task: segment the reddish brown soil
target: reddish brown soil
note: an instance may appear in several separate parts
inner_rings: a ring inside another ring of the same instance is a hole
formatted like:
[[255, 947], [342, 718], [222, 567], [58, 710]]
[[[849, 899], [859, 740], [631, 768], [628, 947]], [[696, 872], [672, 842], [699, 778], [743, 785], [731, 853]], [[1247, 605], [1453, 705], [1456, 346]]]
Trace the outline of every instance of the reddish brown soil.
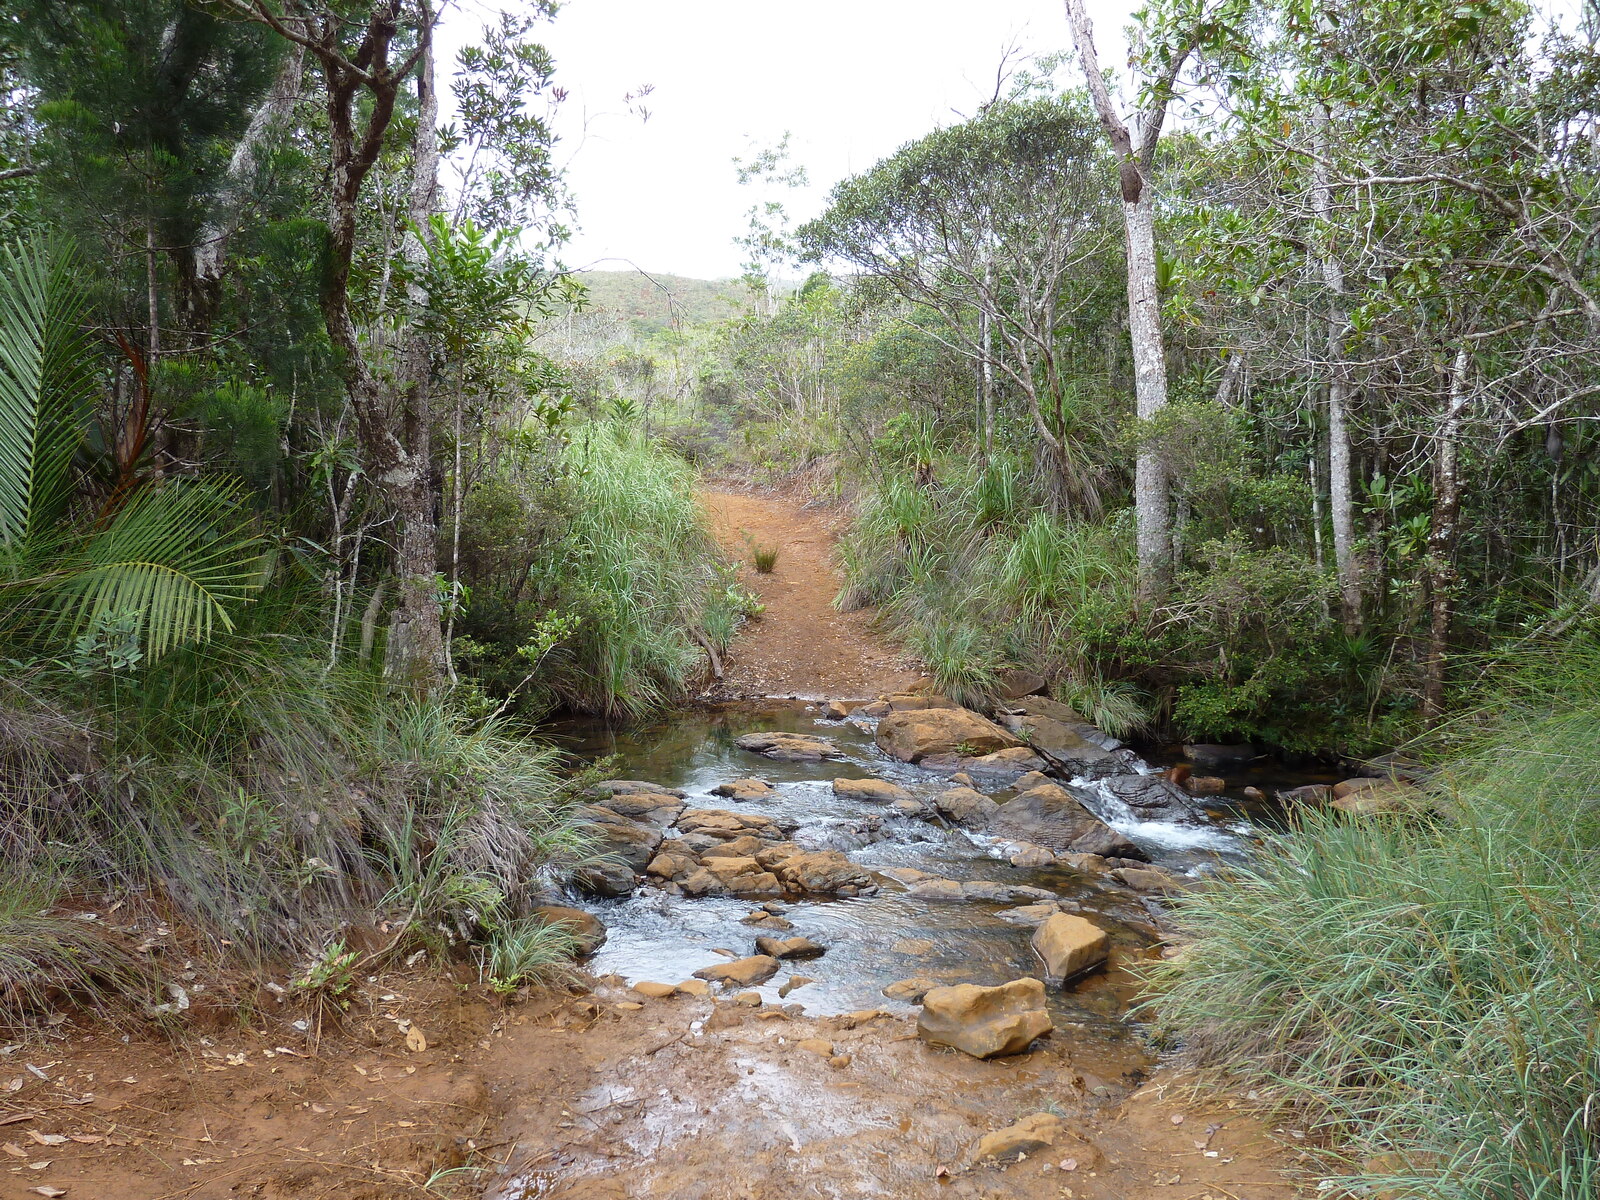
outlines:
[[[885, 1196], [905, 1200], [1289, 1200], [1312, 1192], [1297, 1186], [1299, 1147], [1234, 1097], [1182, 1092], [1163, 1072], [1139, 1087], [1143, 1060], [1135, 1049], [1108, 1052], [1061, 1030], [1025, 1055], [985, 1063], [920, 1042], [910, 1017], [875, 1012], [817, 1019], [704, 998], [645, 999], [613, 978], [501, 1001], [474, 982], [435, 976], [388, 977], [361, 985], [341, 1028], [313, 1041], [293, 1025], [304, 1014], [291, 1007], [239, 1008], [233, 1022], [209, 1031], [192, 1021], [171, 1038], [66, 1022], [9, 1048], [0, 1077], [0, 1200], [62, 1195], [63, 1200], [377, 1200], [428, 1196], [459, 1200], [745, 1200]], [[1065, 1119], [1059, 1144], [1012, 1165], [974, 1164], [971, 1153], [981, 1135], [1043, 1110]], [[821, 1037], [849, 1061], [827, 1061], [799, 1043]], [[403, 1021], [423, 1033], [427, 1046], [407, 1045]]]
[[[708, 490], [704, 501], [724, 551], [741, 564], [740, 581], [760, 597], [766, 611], [742, 630], [729, 655], [721, 691], [728, 699], [779, 696], [813, 699], [864, 699], [909, 688], [919, 678], [915, 663], [872, 630], [870, 611], [840, 613], [832, 604], [843, 583], [833, 555], [838, 512], [781, 495], [750, 490]], [[755, 572], [750, 543], [779, 549], [775, 570], [768, 575]]]

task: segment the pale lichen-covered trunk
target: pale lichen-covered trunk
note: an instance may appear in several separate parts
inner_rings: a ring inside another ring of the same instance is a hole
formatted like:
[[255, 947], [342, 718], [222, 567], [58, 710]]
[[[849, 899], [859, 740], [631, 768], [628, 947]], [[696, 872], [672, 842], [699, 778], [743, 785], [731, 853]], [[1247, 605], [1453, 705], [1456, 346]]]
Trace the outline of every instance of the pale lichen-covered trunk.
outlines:
[[1449, 390], [1444, 412], [1435, 432], [1434, 493], [1428, 544], [1428, 580], [1430, 600], [1430, 629], [1424, 675], [1422, 716], [1431, 725], [1443, 715], [1447, 663], [1457, 577], [1455, 557], [1459, 534], [1461, 487], [1459, 471], [1459, 444], [1464, 410], [1469, 399], [1468, 374], [1470, 359], [1465, 346], [1457, 350], [1449, 373]]
[[[1126, 237], [1129, 325], [1135, 373], [1136, 413], [1141, 421], [1153, 419], [1167, 406], [1167, 382], [1155, 235], [1155, 195], [1150, 183], [1155, 154], [1174, 81], [1194, 45], [1192, 38], [1173, 50], [1162, 78], [1151, 83], [1148, 102], [1140, 115], [1138, 145], [1112, 98], [1100, 66], [1092, 26], [1084, 0], [1064, 0], [1069, 23], [1084, 69], [1088, 92], [1117, 159]], [[1152, 449], [1141, 449], [1136, 459], [1135, 504], [1139, 599], [1147, 604], [1165, 597], [1173, 570], [1173, 537], [1169, 479], [1165, 462]]]
[[1328, 376], [1329, 501], [1335, 563], [1344, 625], [1353, 632], [1361, 627], [1362, 587], [1360, 565], [1355, 552], [1354, 497], [1351, 479], [1351, 448], [1348, 421], [1352, 392], [1350, 363], [1343, 347], [1348, 321], [1344, 272], [1331, 239], [1332, 206], [1327, 163], [1329, 114], [1325, 106], [1316, 105], [1313, 117], [1313, 155], [1312, 208], [1320, 227], [1316, 253], [1327, 297], [1326, 310], [1326, 345]]
[[[1123, 209], [1127, 242], [1127, 280], [1129, 327], [1135, 376], [1136, 413], [1141, 422], [1156, 418], [1167, 404], [1167, 380], [1156, 255], [1153, 188], [1141, 187], [1131, 202], [1124, 191]], [[1172, 533], [1169, 478], [1166, 462], [1158, 452], [1142, 446], [1136, 458], [1135, 491], [1136, 535], [1140, 598], [1149, 601], [1161, 598], [1171, 579]]]

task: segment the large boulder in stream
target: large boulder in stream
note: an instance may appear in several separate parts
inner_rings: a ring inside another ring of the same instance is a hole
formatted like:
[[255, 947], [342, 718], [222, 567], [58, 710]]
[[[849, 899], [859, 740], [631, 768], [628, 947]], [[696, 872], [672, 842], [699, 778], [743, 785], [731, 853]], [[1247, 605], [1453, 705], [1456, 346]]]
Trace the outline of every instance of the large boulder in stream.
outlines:
[[740, 748], [775, 760], [788, 761], [815, 761], [843, 757], [843, 753], [831, 739], [817, 736], [772, 731], [747, 734], [736, 739], [735, 744]]
[[983, 794], [969, 787], [957, 787], [934, 796], [933, 803], [939, 813], [951, 822], [968, 828], [979, 829], [986, 828], [1000, 807], [995, 802]]
[[[665, 828], [682, 807], [682, 801], [662, 792], [612, 796], [606, 805], [588, 805], [579, 811], [596, 835], [595, 860], [577, 872], [573, 879], [582, 890], [601, 896], [614, 897], [628, 895], [635, 885], [637, 875], [647, 869], [663, 840]], [[641, 813], [637, 818], [618, 811], [618, 807]], [[637, 806], [628, 802], [638, 800]]]
[[850, 860], [841, 852], [833, 850], [801, 851], [797, 850], [778, 859], [775, 852], [767, 852], [757, 857], [774, 872], [787, 891], [803, 894], [851, 896], [856, 897], [876, 895], [879, 889], [868, 872]]
[[1052, 1031], [1053, 1024], [1045, 1009], [1045, 988], [1039, 979], [1023, 978], [993, 988], [969, 984], [931, 988], [923, 997], [917, 1033], [926, 1042], [949, 1046], [981, 1059], [1024, 1052], [1035, 1039]]
[[1057, 853], [1076, 853], [1143, 860], [1147, 857], [1131, 840], [1111, 828], [1084, 807], [1072, 793], [1058, 784], [1043, 783], [1025, 792], [998, 808], [989, 823], [990, 830], [1002, 836], [1039, 845]]
[[1128, 806], [1140, 820], [1193, 824], [1203, 819], [1200, 806], [1188, 792], [1165, 775], [1123, 775], [1100, 780], [1098, 786], [1107, 793]]
[[879, 721], [876, 736], [877, 745], [893, 757], [905, 762], [917, 763], [932, 755], [958, 755], [979, 756], [1022, 746], [1016, 736], [976, 713], [960, 708], [933, 708], [929, 709], [891, 711]]
[[918, 765], [924, 769], [938, 774], [961, 775], [974, 783], [981, 782], [988, 787], [996, 789], [1009, 786], [1022, 777], [1043, 771], [1048, 764], [1028, 747], [1012, 747], [979, 756], [966, 756], [955, 754], [935, 754], [925, 757]]
[[1032, 949], [1044, 967], [1047, 977], [1053, 982], [1063, 982], [1105, 962], [1109, 955], [1109, 935], [1083, 917], [1065, 913], [1055, 913], [1039, 925], [1030, 939]]

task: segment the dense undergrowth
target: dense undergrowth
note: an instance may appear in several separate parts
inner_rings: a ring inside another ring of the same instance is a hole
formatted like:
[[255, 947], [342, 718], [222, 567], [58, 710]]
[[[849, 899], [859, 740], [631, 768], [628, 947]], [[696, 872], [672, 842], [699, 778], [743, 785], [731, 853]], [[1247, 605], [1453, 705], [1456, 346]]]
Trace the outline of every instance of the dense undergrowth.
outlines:
[[1341, 1156], [1328, 1170], [1420, 1200], [1578, 1200], [1600, 1189], [1600, 1150], [1594, 1109], [1600, 1085], [1600, 884], [1593, 869], [1600, 846], [1600, 685], [1600, 644], [1588, 637], [1527, 667], [1452, 731], [1457, 743], [1429, 788], [1434, 816], [1350, 822], [1335, 815], [1307, 814], [1292, 834], [1273, 841], [1254, 865], [1182, 900], [1176, 918], [1193, 943], [1156, 973], [1158, 1017], [1190, 1061], [1301, 1109], [1311, 1127], [1330, 1135]]
[[752, 602], [733, 582], [711, 537], [695, 494], [693, 469], [677, 453], [645, 438], [638, 426], [614, 419], [583, 424], [555, 451], [540, 487], [518, 487], [516, 477], [503, 475], [475, 490], [464, 529], [472, 592], [456, 653], [469, 672], [497, 700], [515, 693], [518, 711], [534, 714], [556, 707], [629, 718], [690, 697], [707, 675], [707, 643], [721, 653]]
[[[114, 898], [186, 926], [232, 963], [311, 961], [340, 953], [352, 927], [388, 931], [360, 957], [371, 967], [422, 951], [448, 957], [514, 932], [533, 897], [588, 854], [589, 839], [574, 814], [582, 779], [571, 779], [555, 753], [497, 719], [469, 718], [451, 697], [399, 690], [364, 663], [328, 668], [322, 647], [291, 631], [313, 616], [303, 601], [270, 596], [244, 615], [235, 634], [164, 655], [156, 670], [88, 670], [39, 660], [9, 674], [0, 689], [0, 768], [8, 781], [0, 828], [0, 968], [8, 1000], [36, 1001], [46, 985], [82, 995], [86, 985], [156, 977], [78, 921], [44, 917], [52, 891], [68, 889], [95, 904]], [[3, 964], [30, 963], [33, 982], [6, 970]]]
[[1289, 549], [1266, 544], [1227, 518], [1195, 523], [1196, 544], [1167, 601], [1153, 608], [1136, 603], [1132, 516], [1126, 509], [1092, 521], [1064, 515], [1050, 502], [1032, 462], [1014, 455], [997, 455], [985, 463], [950, 447], [931, 446], [916, 462], [891, 464], [858, 495], [858, 519], [845, 543], [846, 606], [875, 605], [923, 659], [941, 691], [975, 702], [993, 690], [998, 672], [1011, 666], [1039, 672], [1052, 681], [1053, 691], [1117, 734], [1168, 732], [1196, 740], [1241, 736], [1307, 752], [1393, 745], [1408, 731], [1405, 669], [1376, 660], [1373, 639], [1351, 638], [1339, 625], [1331, 581], [1309, 560]]

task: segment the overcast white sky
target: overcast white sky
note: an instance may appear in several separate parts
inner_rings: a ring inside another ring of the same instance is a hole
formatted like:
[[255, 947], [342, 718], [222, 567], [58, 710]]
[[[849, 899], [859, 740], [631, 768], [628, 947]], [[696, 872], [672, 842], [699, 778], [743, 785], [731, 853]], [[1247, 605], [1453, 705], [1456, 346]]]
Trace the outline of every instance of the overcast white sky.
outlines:
[[[648, 270], [708, 278], [737, 276], [742, 253], [731, 241], [746, 228], [745, 212], [759, 197], [737, 184], [732, 162], [792, 131], [792, 157], [808, 170], [813, 186], [802, 192], [775, 194], [799, 220], [819, 212], [830, 186], [935, 127], [971, 113], [994, 89], [995, 71], [1008, 44], [1040, 54], [1071, 47], [1062, 4], [1057, 0], [817, 0], [802, 4], [753, 0], [568, 0], [545, 36], [557, 62], [558, 81], [571, 92], [559, 124], [582, 229], [562, 255], [569, 266], [623, 269], [630, 262]], [[1089, 0], [1103, 63], [1121, 67], [1132, 0]], [[510, 0], [463, 0], [447, 18], [445, 47], [475, 38], [487, 18]], [[648, 121], [628, 113], [624, 96], [651, 83]]]

